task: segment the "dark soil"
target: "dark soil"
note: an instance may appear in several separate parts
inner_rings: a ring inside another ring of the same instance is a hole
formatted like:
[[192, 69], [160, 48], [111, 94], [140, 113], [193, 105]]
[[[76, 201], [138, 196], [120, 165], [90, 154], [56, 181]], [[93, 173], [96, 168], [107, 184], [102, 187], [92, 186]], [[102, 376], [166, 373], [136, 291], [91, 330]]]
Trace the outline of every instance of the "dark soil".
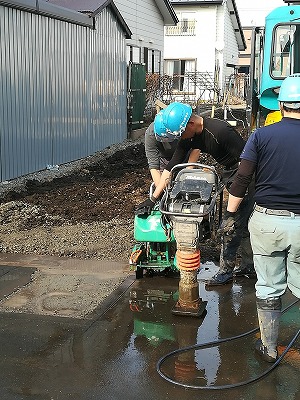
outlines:
[[71, 175], [53, 179], [52, 181], [41, 183], [36, 180], [28, 180], [24, 189], [20, 192], [10, 191], [1, 199], [1, 203], [19, 200], [43, 207], [51, 215], [56, 215], [73, 223], [100, 221], [109, 221], [115, 217], [129, 218], [133, 217], [135, 205], [144, 200], [148, 194], [151, 181], [143, 144], [140, 143], [117, 152], [112, 156]]

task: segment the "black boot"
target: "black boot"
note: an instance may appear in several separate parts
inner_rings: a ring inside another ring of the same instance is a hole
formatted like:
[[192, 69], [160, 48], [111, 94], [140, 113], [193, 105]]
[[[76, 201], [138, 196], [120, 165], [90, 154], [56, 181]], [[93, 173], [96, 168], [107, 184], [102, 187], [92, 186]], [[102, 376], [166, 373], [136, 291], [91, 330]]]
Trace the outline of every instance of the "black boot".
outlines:
[[233, 270], [235, 266], [235, 262], [233, 261], [224, 260], [223, 256], [223, 252], [221, 252], [220, 261], [220, 270], [205, 284], [210, 286], [219, 285], [223, 285], [229, 283], [233, 281]]
[[211, 279], [205, 284], [210, 286], [217, 285], [223, 285], [229, 283], [233, 281], [233, 272], [228, 270], [227, 271], [223, 271], [221, 270], [211, 278]]
[[245, 266], [242, 263], [240, 266], [234, 269], [233, 274], [236, 277], [244, 277], [242, 276], [252, 279], [257, 279], [257, 276], [254, 267], [254, 265], [252, 264]]
[[273, 298], [265, 299], [261, 299], [257, 298], [256, 305], [257, 303], [257, 311], [261, 337], [256, 343], [255, 348], [257, 352], [265, 361], [270, 362], [275, 362], [277, 358], [277, 343], [278, 337], [279, 323], [281, 315], [281, 299], [277, 297], [278, 298]]

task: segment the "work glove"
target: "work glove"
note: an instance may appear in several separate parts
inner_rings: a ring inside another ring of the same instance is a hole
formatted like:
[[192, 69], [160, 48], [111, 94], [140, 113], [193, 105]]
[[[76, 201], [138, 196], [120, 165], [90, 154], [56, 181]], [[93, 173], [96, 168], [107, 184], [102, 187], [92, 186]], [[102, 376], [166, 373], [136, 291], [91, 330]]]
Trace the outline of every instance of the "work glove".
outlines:
[[233, 233], [235, 229], [235, 212], [232, 212], [226, 211], [222, 220], [219, 230], [222, 235], [229, 235]]
[[152, 195], [152, 199], [148, 199], [138, 205], [135, 210], [135, 215], [150, 215], [151, 211], [155, 204], [156, 200]]

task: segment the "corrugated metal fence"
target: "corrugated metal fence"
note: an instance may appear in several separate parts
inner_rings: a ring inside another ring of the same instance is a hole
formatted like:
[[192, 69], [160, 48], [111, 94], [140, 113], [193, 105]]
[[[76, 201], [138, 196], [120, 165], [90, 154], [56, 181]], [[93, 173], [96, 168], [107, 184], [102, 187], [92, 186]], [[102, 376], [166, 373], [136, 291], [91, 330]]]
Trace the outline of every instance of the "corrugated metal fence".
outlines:
[[48, 165], [55, 165], [84, 157], [115, 143], [121, 142], [127, 137], [126, 62], [124, 33], [108, 8], [103, 10], [97, 17], [95, 30], [87, 27], [8, 7], [0, 6], [0, 149], [1, 153], [0, 168], [1, 181], [12, 179], [25, 174], [43, 169]]

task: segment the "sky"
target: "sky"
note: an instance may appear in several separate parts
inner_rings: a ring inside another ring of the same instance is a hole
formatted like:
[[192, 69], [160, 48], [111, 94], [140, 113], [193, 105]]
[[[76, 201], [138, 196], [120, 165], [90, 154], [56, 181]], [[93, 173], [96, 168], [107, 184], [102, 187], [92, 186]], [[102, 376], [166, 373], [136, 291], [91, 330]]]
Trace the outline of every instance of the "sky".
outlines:
[[260, 26], [264, 25], [264, 19], [266, 15], [275, 8], [288, 5], [282, 0], [235, 0], [242, 27], [243, 26]]

